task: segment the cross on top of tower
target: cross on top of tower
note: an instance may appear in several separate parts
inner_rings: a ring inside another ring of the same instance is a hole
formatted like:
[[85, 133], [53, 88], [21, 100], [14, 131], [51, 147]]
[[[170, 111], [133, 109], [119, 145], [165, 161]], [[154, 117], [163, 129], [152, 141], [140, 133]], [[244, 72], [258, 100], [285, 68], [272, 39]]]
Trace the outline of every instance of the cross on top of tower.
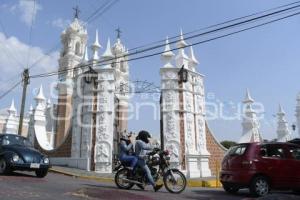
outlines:
[[78, 20], [80, 11], [78, 5], [74, 8], [72, 9], [75, 11], [74, 14], [74, 18], [77, 18]]
[[119, 40], [122, 32], [120, 28], [118, 27], [116, 30], [117, 34], [117, 37]]

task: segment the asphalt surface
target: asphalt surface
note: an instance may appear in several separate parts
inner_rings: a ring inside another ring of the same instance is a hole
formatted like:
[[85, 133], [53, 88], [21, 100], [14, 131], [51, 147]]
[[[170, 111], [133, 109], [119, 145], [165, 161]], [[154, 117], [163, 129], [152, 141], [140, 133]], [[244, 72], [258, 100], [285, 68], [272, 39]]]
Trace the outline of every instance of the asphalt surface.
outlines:
[[[87, 199], [116, 200], [161, 200], [165, 199], [170, 200], [181, 200], [185, 199], [196, 200], [196, 199], [227, 200], [243, 199], [245, 200], [252, 199], [247, 190], [243, 190], [236, 195], [232, 195], [225, 193], [222, 189], [210, 188], [187, 188], [182, 194], [172, 194], [166, 191], [164, 188], [155, 193], [149, 185], [144, 191], [134, 187], [132, 190], [120, 190], [112, 183], [97, 182], [97, 181], [81, 179], [54, 173], [49, 173], [46, 177], [41, 179], [36, 177], [33, 173], [14, 173], [8, 176], [0, 175], [0, 200], [25, 200], [29, 199], [36, 200], [34, 199], [51, 200]], [[271, 200], [281, 199], [286, 200], [290, 199], [293, 200], [300, 199], [300, 196], [297, 196], [290, 193], [276, 193], [262, 199], [273, 199]]]

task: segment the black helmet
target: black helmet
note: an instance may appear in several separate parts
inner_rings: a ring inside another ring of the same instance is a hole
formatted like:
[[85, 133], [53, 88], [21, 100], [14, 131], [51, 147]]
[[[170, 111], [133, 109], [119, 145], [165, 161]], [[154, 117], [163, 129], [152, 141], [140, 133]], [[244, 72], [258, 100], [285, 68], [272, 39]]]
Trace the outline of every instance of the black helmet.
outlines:
[[149, 143], [149, 139], [147, 138], [151, 138], [151, 137], [150, 133], [144, 130], [140, 131], [137, 137], [138, 140], [141, 140], [145, 142], [145, 143]]

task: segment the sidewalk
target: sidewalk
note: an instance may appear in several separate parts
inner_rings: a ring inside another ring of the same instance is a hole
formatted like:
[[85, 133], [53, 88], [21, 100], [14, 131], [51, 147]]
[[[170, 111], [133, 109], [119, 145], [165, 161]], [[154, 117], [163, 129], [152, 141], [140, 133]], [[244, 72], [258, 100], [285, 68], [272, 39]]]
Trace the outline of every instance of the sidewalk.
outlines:
[[[90, 172], [83, 170], [74, 168], [59, 166], [53, 166], [50, 169], [51, 172], [63, 174], [69, 176], [98, 181], [103, 182], [114, 182], [114, 173], [110, 174], [103, 174], [94, 172]], [[221, 187], [221, 182], [217, 181], [215, 177], [211, 177], [207, 178], [187, 179], [187, 186], [190, 187]]]

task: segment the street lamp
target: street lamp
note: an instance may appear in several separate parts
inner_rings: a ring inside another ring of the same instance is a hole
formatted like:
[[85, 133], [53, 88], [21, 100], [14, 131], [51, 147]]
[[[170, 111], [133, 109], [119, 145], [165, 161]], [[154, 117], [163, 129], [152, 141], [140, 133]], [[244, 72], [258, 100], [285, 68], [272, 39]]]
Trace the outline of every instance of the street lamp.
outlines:
[[184, 65], [182, 65], [182, 67], [178, 73], [179, 77], [179, 81], [182, 83], [183, 82], [187, 82], [188, 80], [188, 70], [184, 68]]
[[89, 84], [93, 81], [95, 81], [96, 76], [94, 76], [98, 73], [94, 70], [93, 70], [91, 66], [89, 66], [89, 70], [84, 73], [84, 79], [87, 84]]

